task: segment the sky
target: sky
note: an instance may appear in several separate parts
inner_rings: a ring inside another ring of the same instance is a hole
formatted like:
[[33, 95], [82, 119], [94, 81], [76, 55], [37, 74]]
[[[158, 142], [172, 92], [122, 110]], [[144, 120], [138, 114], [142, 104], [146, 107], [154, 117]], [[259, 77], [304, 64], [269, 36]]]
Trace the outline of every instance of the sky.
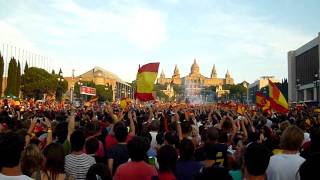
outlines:
[[71, 76], [73, 68], [78, 76], [97, 65], [116, 74], [121, 78], [129, 82], [135, 79], [138, 65], [150, 62], [160, 62], [159, 75], [162, 69], [168, 77], [172, 76], [175, 64], [177, 63], [181, 76], [189, 75], [193, 59], [197, 59], [202, 74], [209, 77], [214, 63], [219, 77], [224, 77], [227, 69], [238, 84], [244, 80], [251, 83], [261, 76], [272, 75], [279, 79], [287, 78], [287, 52], [298, 48], [316, 37], [320, 31], [319, 15], [320, 0], [307, 0], [301, 1], [295, 0], [259, 0], [255, 1], [249, 0], [156, 0], [111, 0], [107, 1], [93, 0], [26, 0], [0, 0], [0, 52], [7, 44], [45, 57], [56, 71], [61, 67], [65, 76]]

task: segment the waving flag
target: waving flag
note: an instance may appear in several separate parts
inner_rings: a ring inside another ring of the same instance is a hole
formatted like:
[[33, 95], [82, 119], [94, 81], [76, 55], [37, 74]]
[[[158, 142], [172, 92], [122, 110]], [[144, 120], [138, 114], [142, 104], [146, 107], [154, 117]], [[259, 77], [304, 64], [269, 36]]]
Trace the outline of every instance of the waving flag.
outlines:
[[264, 96], [261, 92], [257, 92], [256, 95], [256, 105], [261, 108], [262, 111], [264, 112], [270, 110], [271, 108], [270, 98]]
[[287, 102], [285, 98], [281, 92], [278, 88], [273, 82], [269, 80], [269, 96], [272, 109], [274, 109], [279, 112], [283, 113], [287, 113], [289, 109], [288, 103]]
[[141, 100], [141, 101], [145, 101], [154, 100], [154, 97], [152, 93], [154, 87], [154, 83], [157, 77], [159, 66], [160, 63], [148, 63], [150, 64], [146, 64], [139, 68], [136, 81], [137, 87], [136, 88], [135, 98]]
[[263, 107], [266, 103], [266, 98], [261, 92], [257, 92], [256, 95], [256, 105], [259, 107]]

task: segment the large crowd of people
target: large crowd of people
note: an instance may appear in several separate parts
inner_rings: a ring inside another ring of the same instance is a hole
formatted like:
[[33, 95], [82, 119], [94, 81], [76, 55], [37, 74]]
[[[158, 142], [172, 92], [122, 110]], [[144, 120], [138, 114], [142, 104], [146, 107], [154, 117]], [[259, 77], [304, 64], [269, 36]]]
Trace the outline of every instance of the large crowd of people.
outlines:
[[255, 179], [282, 180], [317, 179], [316, 170], [320, 162], [320, 115], [315, 108], [306, 106], [291, 109], [288, 114], [281, 114], [271, 111], [265, 112], [249, 107], [240, 112], [235, 108], [217, 104], [198, 105], [194, 106], [183, 104], [156, 104], [138, 105], [132, 104], [122, 108], [116, 104], [100, 104], [78, 107], [68, 105], [58, 108], [54, 108], [44, 103], [36, 104], [28, 104], [13, 106], [2, 104], [0, 111], [0, 180], [30, 179], [41, 180], [140, 180], [201, 180], [211, 179], [228, 180]]

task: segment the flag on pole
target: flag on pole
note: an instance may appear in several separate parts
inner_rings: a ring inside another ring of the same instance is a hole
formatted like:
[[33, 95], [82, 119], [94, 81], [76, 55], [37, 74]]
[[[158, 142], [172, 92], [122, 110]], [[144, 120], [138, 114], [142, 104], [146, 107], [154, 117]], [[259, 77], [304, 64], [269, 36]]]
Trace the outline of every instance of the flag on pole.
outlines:
[[136, 81], [137, 87], [135, 95], [135, 98], [145, 102], [145, 101], [154, 100], [154, 97], [152, 93], [154, 87], [154, 83], [157, 77], [159, 66], [160, 63], [149, 63], [139, 67]]
[[273, 82], [269, 80], [269, 96], [272, 109], [273, 109], [281, 113], [287, 113], [289, 111], [289, 107], [287, 102], [285, 98], [279, 89]]

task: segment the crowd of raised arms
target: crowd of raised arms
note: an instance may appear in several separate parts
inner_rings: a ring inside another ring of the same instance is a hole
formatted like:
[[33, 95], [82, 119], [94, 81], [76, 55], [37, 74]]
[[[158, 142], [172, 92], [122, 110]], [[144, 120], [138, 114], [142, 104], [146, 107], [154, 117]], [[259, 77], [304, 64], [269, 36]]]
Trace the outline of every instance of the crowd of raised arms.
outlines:
[[34, 104], [24, 104], [13, 106], [2, 103], [0, 113], [0, 180], [24, 179], [47, 180], [69, 180], [73, 179], [102, 180], [112, 179], [117, 180], [202, 180], [210, 179], [215, 180], [266, 179], [271, 180], [318, 179], [317, 172], [320, 162], [320, 116], [314, 108], [305, 106], [298, 109], [293, 107], [287, 114], [280, 114], [273, 112], [262, 112], [248, 107], [241, 113], [230, 107], [214, 104], [193, 106], [181, 104], [130, 105], [123, 109], [114, 104], [94, 105], [79, 107], [68, 105], [58, 108], [54, 108], [44, 103]]

